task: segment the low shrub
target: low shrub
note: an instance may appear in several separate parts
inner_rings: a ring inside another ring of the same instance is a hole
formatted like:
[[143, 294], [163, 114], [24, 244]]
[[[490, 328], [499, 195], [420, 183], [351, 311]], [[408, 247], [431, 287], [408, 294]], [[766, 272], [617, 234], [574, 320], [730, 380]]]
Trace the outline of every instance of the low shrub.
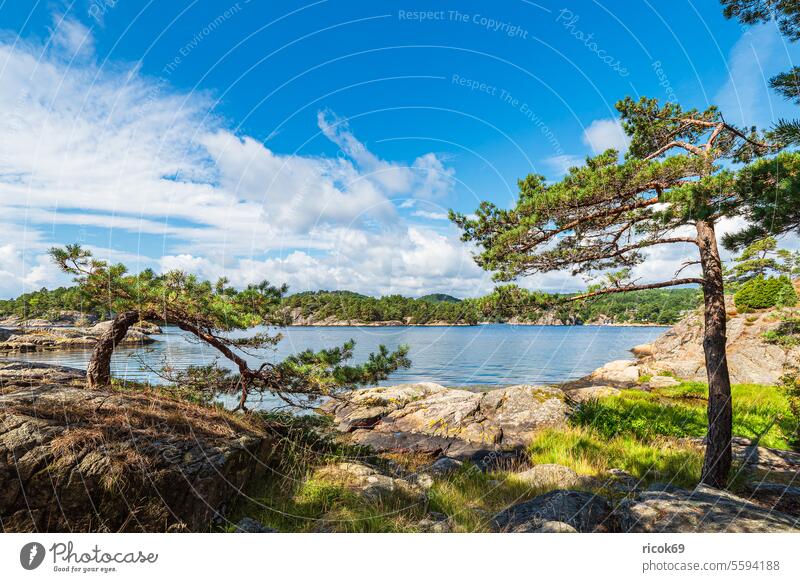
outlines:
[[779, 325], [776, 329], [765, 332], [762, 336], [766, 342], [788, 348], [800, 345], [800, 317], [784, 317]]
[[744, 311], [758, 309], [765, 309], [773, 307], [790, 307], [796, 305], [798, 300], [797, 294], [789, 277], [785, 276], [766, 278], [760, 275], [744, 283], [734, 296], [734, 304], [739, 311]]

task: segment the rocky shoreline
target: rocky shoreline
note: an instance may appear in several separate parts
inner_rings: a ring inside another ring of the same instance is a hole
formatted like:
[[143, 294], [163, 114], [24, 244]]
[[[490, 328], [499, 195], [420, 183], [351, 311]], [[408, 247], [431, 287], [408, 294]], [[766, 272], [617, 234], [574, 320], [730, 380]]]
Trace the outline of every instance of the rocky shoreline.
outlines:
[[[320, 411], [333, 420], [326, 436], [352, 452], [345, 459], [319, 461], [291, 482], [337, 488], [355, 511], [396, 506], [414, 519], [406, 531], [585, 532], [759, 532], [800, 531], [800, 488], [793, 485], [800, 473], [800, 452], [770, 448], [737, 436], [732, 445], [741, 483], [734, 493], [701, 486], [689, 488], [631, 474], [617, 465], [586, 474], [553, 462], [532, 462], [528, 447], [542, 434], [569, 435], [571, 417], [586, 403], [640, 391], [656, 391], [680, 386], [679, 377], [700, 378], [701, 332], [693, 314], [653, 343], [633, 349], [636, 359], [611, 362], [578, 381], [558, 386], [518, 385], [482, 392], [447, 388], [431, 382], [365, 389], [325, 403]], [[204, 531], [224, 529], [248, 532], [275, 531], [263, 524], [257, 507], [243, 512], [239, 509], [242, 492], [269, 485], [276, 473], [266, 469], [274, 462], [287, 462], [281, 447], [287, 433], [256, 415], [242, 415], [169, 398], [149, 389], [86, 391], [80, 370], [0, 359], [0, 480], [6, 485], [0, 495], [0, 525], [4, 531]], [[741, 315], [730, 312], [729, 361], [734, 382], [769, 383], [797, 358], [797, 348], [765, 345], [762, 335], [780, 322], [773, 312]], [[442, 493], [472, 482], [483, 483], [480, 497], [509, 499], [486, 510], [470, 510], [476, 520], [467, 528], [441, 509]], [[51, 345], [60, 350], [72, 327], [31, 327], [23, 335], [61, 338]], [[662, 445], [701, 458], [704, 446], [702, 438], [683, 438]], [[321, 517], [313, 531], [336, 531], [338, 520]], [[136, 330], [131, 341], [142, 341], [143, 330]], [[83, 333], [79, 341], [90, 341], [91, 334]]]
[[[0, 353], [28, 352], [81, 349], [92, 349], [96, 344], [101, 334], [105, 332], [110, 322], [101, 322], [89, 327], [51, 326], [40, 325], [20, 327], [0, 328]], [[137, 346], [150, 344], [156, 341], [149, 335], [161, 331], [158, 327], [144, 326], [130, 329], [120, 345], [131, 346]]]
[[[800, 473], [800, 453], [765, 448], [744, 439], [735, 439], [734, 453], [742, 467], [778, 481], [755, 480], [745, 496], [699, 486], [692, 490], [659, 483], [647, 484], [618, 468], [593, 476], [580, 475], [568, 467], [554, 464], [530, 464], [522, 452], [538, 431], [565, 429], [573, 409], [583, 400], [613, 395], [617, 389], [603, 385], [561, 388], [523, 385], [479, 393], [423, 383], [367, 389], [344, 401], [330, 401], [323, 409], [332, 416], [338, 437], [371, 453], [362, 459], [324, 464], [314, 471], [315, 479], [342, 485], [368, 506], [399, 498], [412, 505], [420, 518], [414, 531], [455, 531], [452, 519], [429, 508], [430, 495], [453, 480], [468, 479], [471, 471], [497, 474], [532, 493], [484, 518], [483, 530], [501, 532], [680, 532], [703, 531], [754, 532], [800, 531], [800, 489], [783, 484]], [[81, 372], [69, 368], [0, 360], [0, 480], [7, 485], [0, 495], [0, 522], [4, 531], [205, 531], [220, 527], [237, 531], [272, 531], [250, 516], [234, 517], [239, 494], [272, 474], [266, 468], [281, 455], [278, 443], [282, 437], [255, 416], [235, 414], [170, 399], [148, 391], [86, 391]], [[398, 460], [415, 458], [428, 459], [414, 468]], [[684, 444], [702, 451], [701, 438]]]

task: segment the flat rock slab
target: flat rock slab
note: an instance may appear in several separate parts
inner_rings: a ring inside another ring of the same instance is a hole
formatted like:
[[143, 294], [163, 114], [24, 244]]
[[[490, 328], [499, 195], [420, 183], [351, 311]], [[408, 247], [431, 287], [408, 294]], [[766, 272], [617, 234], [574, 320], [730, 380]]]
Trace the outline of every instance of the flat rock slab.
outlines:
[[7, 387], [14, 386], [39, 385], [43, 383], [69, 384], [82, 383], [85, 379], [85, 372], [76, 369], [63, 366], [55, 366], [46, 364], [6, 359], [0, 359], [0, 386]]
[[352, 433], [352, 441], [381, 450], [443, 454], [458, 458], [473, 458], [501, 450], [519, 448], [529, 443], [538, 429], [565, 425], [569, 408], [562, 390], [553, 387], [522, 385], [480, 393], [446, 388], [433, 382], [386, 387], [373, 388], [355, 393], [346, 401], [330, 401], [322, 409], [333, 415], [340, 431]]
[[750, 501], [727, 492], [700, 485], [693, 491], [671, 487], [656, 488], [639, 493], [635, 498], [622, 500], [615, 510], [621, 531], [643, 533], [673, 533], [696, 532], [708, 533], [723, 532], [747, 533], [758, 532], [800, 532], [800, 523], [797, 518], [760, 506]]

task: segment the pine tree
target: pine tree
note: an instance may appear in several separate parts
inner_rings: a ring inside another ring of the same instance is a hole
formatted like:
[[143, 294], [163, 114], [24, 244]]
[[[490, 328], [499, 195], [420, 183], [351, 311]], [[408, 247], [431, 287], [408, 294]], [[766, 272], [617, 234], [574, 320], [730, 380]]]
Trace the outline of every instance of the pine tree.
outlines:
[[[743, 198], [735, 171], [723, 168], [721, 162], [746, 163], [773, 150], [758, 139], [753, 129], [746, 132], [727, 123], [716, 108], [684, 111], [677, 103], [661, 105], [654, 99], [626, 99], [616, 104], [631, 145], [622, 163], [614, 149], [587, 160], [586, 165], [572, 168], [561, 181], [549, 185], [542, 176], [530, 175], [519, 182], [519, 196], [515, 206], [508, 210], [483, 201], [473, 219], [451, 211], [451, 217], [463, 231], [462, 240], [477, 243], [476, 261], [500, 280], [511, 280], [524, 275], [567, 269], [596, 279], [603, 274], [607, 275], [598, 286], [570, 298], [574, 301], [608, 294], [683, 285], [699, 285], [703, 291], [705, 316], [704, 347], [709, 388], [707, 445], [701, 481], [716, 487], [725, 486], [731, 463], [732, 404], [726, 352], [726, 318], [723, 272], [715, 229], [719, 220], [744, 214]], [[647, 259], [646, 250], [665, 245], [678, 245], [697, 254], [670, 278], [649, 284], [630, 280], [630, 270]], [[686, 267], [699, 264], [701, 275], [680, 276]]]
[[230, 286], [225, 278], [213, 284], [177, 270], [158, 276], [150, 269], [131, 275], [125, 266], [96, 259], [78, 244], [50, 250], [51, 257], [63, 271], [72, 274], [82, 294], [94, 303], [102, 305], [114, 315], [111, 326], [98, 340], [87, 367], [87, 387], [102, 388], [111, 384], [111, 356], [130, 328], [141, 320], [151, 320], [178, 327], [214, 348], [238, 368], [239, 409], [245, 409], [250, 391], [270, 391], [291, 405], [298, 405], [306, 399], [333, 395], [337, 390], [379, 381], [395, 370], [410, 365], [405, 345], [391, 353], [383, 346], [362, 365], [352, 366], [346, 363], [353, 355], [354, 342], [350, 341], [339, 347], [314, 352], [309, 350], [294, 355], [276, 364], [264, 361], [258, 368], [251, 368], [243, 353], [275, 346], [282, 336], [263, 333], [233, 339], [227, 332], [245, 330], [258, 325], [280, 325], [284, 318], [279, 308], [287, 286], [276, 287], [264, 282], [238, 290]]

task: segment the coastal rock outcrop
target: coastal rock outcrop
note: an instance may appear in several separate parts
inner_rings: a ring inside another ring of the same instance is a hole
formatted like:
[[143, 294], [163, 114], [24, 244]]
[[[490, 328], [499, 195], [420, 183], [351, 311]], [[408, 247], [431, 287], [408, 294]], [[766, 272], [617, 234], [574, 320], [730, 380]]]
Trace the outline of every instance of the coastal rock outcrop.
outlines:
[[8, 316], [0, 319], [0, 327], [25, 327], [29, 328], [34, 327], [73, 327], [88, 326], [94, 324], [98, 319], [96, 315], [75, 311], [64, 310], [60, 312], [52, 317], [47, 319], [41, 318], [35, 318], [27, 319], [17, 316]]
[[620, 388], [625, 388], [638, 385], [640, 377], [640, 370], [636, 362], [628, 360], [616, 360], [606, 364], [592, 373], [586, 380], [590, 382]]
[[[746, 314], [738, 314], [729, 300], [727, 330], [727, 357], [732, 383], [778, 384], [782, 375], [800, 362], [800, 347], [785, 347], [764, 341], [764, 334], [778, 329], [782, 317], [800, 317], [800, 308], [772, 310]], [[684, 380], [707, 381], [702, 341], [704, 327], [702, 313], [698, 311], [692, 313], [664, 333], [652, 344], [648, 354], [642, 353], [639, 365], [651, 371], [667, 371]]]
[[538, 429], [564, 425], [569, 411], [563, 391], [553, 387], [521, 385], [480, 393], [449, 388], [433, 383], [420, 383], [370, 389], [356, 392], [346, 401], [330, 401], [322, 409], [333, 415], [340, 431], [351, 432], [352, 441], [381, 450], [412, 451], [441, 454], [456, 458], [474, 458], [498, 451], [518, 449], [528, 443]]
[[82, 372], [64, 368], [0, 361], [0, 497], [0, 523], [4, 532], [41, 531], [205, 531], [224, 516], [242, 488], [252, 479], [260, 476], [274, 452], [275, 440], [257, 420], [166, 398], [155, 393], [84, 389]]

